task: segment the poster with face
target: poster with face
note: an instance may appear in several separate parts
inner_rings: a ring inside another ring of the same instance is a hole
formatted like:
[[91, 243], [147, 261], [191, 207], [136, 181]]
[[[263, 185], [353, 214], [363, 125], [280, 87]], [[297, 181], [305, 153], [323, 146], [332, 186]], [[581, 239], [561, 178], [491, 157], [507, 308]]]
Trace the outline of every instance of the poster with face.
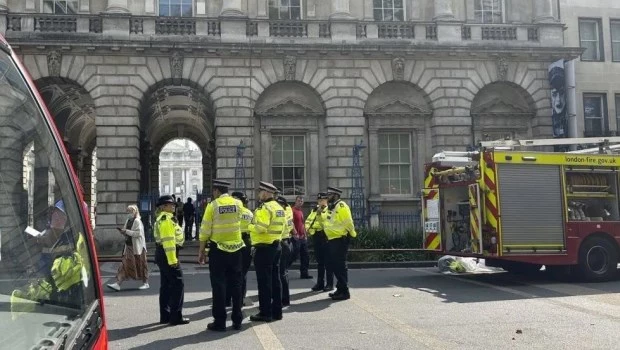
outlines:
[[551, 98], [552, 116], [553, 134], [554, 138], [563, 138], [568, 137], [568, 123], [566, 107], [566, 94], [565, 73], [564, 60], [560, 60], [555, 62], [548, 67], [548, 78], [551, 89]]

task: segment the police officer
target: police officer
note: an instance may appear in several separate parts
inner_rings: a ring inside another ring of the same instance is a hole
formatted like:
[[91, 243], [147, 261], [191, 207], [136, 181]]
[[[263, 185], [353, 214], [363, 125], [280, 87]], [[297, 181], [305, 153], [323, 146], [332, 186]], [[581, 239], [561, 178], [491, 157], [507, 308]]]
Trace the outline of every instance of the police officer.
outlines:
[[[247, 292], [247, 273], [251, 264], [252, 255], [251, 252], [251, 241], [248, 227], [251, 223], [253, 219], [253, 214], [251, 210], [247, 208], [248, 200], [246, 195], [242, 192], [233, 192], [231, 196], [241, 201], [243, 205], [243, 209], [241, 217], [240, 228], [245, 246], [242, 250], [242, 300], [245, 300]], [[227, 306], [231, 305], [232, 296], [228, 290], [227, 293]], [[245, 306], [244, 301], [241, 305]]]
[[261, 203], [255, 211], [253, 223], [248, 226], [254, 251], [254, 264], [257, 276], [259, 305], [259, 313], [250, 317], [250, 321], [258, 321], [269, 322], [282, 319], [281, 283], [279, 276], [279, 264], [281, 252], [280, 242], [285, 223], [285, 211], [274, 199], [274, 194], [277, 190], [273, 184], [266, 182], [260, 182], [258, 197]]
[[281, 238], [281, 252], [279, 273], [282, 289], [282, 306], [290, 306], [290, 293], [288, 275], [289, 266], [292, 262], [292, 258], [293, 254], [291, 242], [291, 234], [294, 229], [292, 209], [284, 197], [278, 196], [276, 200], [285, 210], [285, 223]]
[[154, 227], [154, 235], [156, 243], [155, 261], [160, 270], [161, 282], [159, 298], [160, 310], [160, 324], [180, 325], [190, 323], [189, 319], [182, 316], [182, 309], [184, 297], [184, 285], [183, 276], [180, 264], [178, 260], [178, 251], [182, 248], [184, 241], [184, 235], [182, 230], [174, 218], [175, 214], [175, 202], [171, 195], [166, 195], [159, 198], [157, 204], [159, 211]]
[[233, 329], [240, 330], [243, 317], [241, 309], [242, 298], [241, 294], [242, 266], [242, 250], [245, 246], [241, 235], [240, 224], [243, 207], [242, 203], [228, 194], [229, 182], [220, 180], [213, 180], [213, 201], [206, 207], [199, 235], [200, 244], [199, 253], [199, 263], [203, 265], [206, 261], [205, 250], [207, 243], [209, 243], [209, 267], [213, 301], [212, 312], [215, 321], [208, 324], [206, 329], [214, 331], [226, 331], [226, 304], [227, 290], [229, 287], [232, 298], [232, 311], [231, 318], [233, 322]]
[[305, 226], [306, 230], [312, 238], [317, 265], [318, 274], [317, 279], [317, 283], [312, 287], [311, 291], [332, 291], [334, 275], [329, 263], [328, 241], [324, 231], [324, 227], [322, 215], [321, 215], [327, 206], [327, 201], [328, 197], [327, 193], [323, 192], [318, 194], [317, 198], [318, 204], [309, 214], [305, 222]]
[[350, 298], [348, 286], [348, 275], [346, 262], [350, 237], [357, 237], [349, 206], [340, 199], [343, 190], [333, 187], [328, 187], [327, 193], [329, 197], [327, 211], [322, 214], [324, 221], [324, 229], [328, 242], [329, 255], [331, 267], [337, 280], [336, 291], [328, 295], [334, 300], [346, 300]]

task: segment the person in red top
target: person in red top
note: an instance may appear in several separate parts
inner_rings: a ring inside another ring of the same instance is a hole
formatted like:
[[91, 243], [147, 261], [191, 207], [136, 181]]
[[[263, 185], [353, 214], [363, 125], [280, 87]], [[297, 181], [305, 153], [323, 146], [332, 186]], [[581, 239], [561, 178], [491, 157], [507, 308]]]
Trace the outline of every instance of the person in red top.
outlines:
[[296, 261], [298, 254], [300, 261], [300, 279], [312, 279], [313, 277], [308, 274], [309, 264], [309, 259], [307, 239], [307, 235], [305, 229], [305, 221], [302, 209], [304, 201], [302, 196], [297, 196], [293, 210], [293, 221], [295, 228], [295, 235], [293, 238], [293, 245], [294, 249], [292, 261]]

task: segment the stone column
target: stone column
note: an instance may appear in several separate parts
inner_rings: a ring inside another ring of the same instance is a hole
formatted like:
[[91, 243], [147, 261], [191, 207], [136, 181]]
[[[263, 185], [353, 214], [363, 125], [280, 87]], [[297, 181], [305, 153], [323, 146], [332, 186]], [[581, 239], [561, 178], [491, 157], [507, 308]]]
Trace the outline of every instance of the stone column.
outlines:
[[144, 4], [145, 14], [149, 15], [153, 15], [156, 13], [155, 4], [155, 0], [144, 0]]
[[454, 20], [453, 4], [453, 0], [434, 0], [434, 20], [439, 21]]
[[[368, 133], [369, 131], [368, 152], [368, 164], [379, 164], [379, 150], [378, 129], [375, 127], [370, 127]], [[371, 200], [376, 199], [380, 197], [379, 166], [371, 166], [370, 169], [369, 180], [370, 178], [370, 187], [369, 196]]]
[[244, 16], [245, 14], [242, 9], [242, 5], [241, 0], [223, 0], [222, 10], [220, 14], [220, 16], [230, 17], [231, 16]]
[[109, 13], [128, 13], [130, 12], [128, 8], [128, 0], [108, 0], [108, 4], [106, 8], [106, 12]]
[[350, 5], [349, 0], [332, 0], [332, 11], [330, 17], [330, 18], [343, 19], [352, 19], [352, 17], [350, 13]]
[[264, 19], [268, 18], [268, 4], [267, 0], [257, 0], [257, 18], [264, 18]]
[[373, 0], [363, 0], [364, 12], [364, 20], [367, 21], [373, 21], [374, 19], [374, 11]]
[[553, 13], [554, 1], [552, 0], [533, 0], [534, 10], [534, 22], [538, 23], [545, 22], [554, 22], [555, 20]]

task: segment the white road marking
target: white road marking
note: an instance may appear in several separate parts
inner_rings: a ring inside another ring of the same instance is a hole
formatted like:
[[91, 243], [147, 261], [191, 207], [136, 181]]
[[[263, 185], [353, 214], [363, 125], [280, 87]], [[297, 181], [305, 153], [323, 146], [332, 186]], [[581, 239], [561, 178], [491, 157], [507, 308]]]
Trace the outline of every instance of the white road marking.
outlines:
[[281, 343], [277, 337], [267, 323], [257, 325], [253, 325], [252, 328], [260, 342], [265, 350], [276, 350], [285, 349]]

